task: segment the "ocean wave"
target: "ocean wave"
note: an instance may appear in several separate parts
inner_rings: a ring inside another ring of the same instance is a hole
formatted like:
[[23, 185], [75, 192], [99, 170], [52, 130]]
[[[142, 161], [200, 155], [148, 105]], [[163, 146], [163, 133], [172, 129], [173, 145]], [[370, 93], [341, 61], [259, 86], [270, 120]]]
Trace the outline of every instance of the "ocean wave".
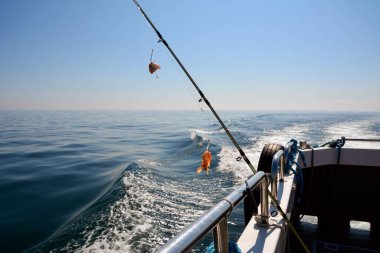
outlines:
[[[75, 250], [79, 252], [96, 252], [100, 250], [103, 252], [152, 252], [167, 241], [185, 226], [193, 221], [198, 217], [206, 210], [212, 206], [214, 200], [211, 196], [219, 191], [218, 188], [210, 189], [208, 180], [201, 177], [186, 178], [170, 177], [163, 177], [150, 168], [143, 167], [136, 162], [128, 166], [119, 183], [122, 189], [119, 193], [119, 199], [109, 206], [108, 212], [103, 212], [102, 216], [97, 218], [100, 226], [83, 232], [84, 242], [82, 246]], [[73, 245], [66, 245], [66, 249], [70, 249]]]
[[212, 137], [223, 132], [223, 129], [219, 129], [214, 131], [209, 130], [197, 129], [191, 129], [189, 130], [190, 134], [190, 139], [198, 142], [202, 142], [210, 140]]

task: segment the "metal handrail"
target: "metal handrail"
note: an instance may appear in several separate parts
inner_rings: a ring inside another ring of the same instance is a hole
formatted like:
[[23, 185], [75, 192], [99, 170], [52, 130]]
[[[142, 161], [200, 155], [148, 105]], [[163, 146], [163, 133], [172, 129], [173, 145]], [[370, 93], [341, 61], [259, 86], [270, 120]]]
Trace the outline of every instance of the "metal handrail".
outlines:
[[355, 138], [345, 138], [346, 141], [354, 141], [369, 142], [380, 142], [380, 139], [371, 139]]
[[[155, 252], [160, 253], [169, 253], [187, 252], [193, 248], [207, 233], [214, 229], [214, 241], [216, 252], [227, 252], [228, 250], [228, 234], [226, 225], [228, 216], [234, 207], [242, 201], [247, 195], [246, 188], [246, 184], [242, 184], [235, 190], [205, 213], [199, 218], [184, 229], [176, 236], [169, 241], [162, 247]], [[247, 180], [248, 186], [251, 190], [261, 183], [265, 176], [265, 172], [259, 171]], [[225, 242], [227, 245], [223, 245]]]

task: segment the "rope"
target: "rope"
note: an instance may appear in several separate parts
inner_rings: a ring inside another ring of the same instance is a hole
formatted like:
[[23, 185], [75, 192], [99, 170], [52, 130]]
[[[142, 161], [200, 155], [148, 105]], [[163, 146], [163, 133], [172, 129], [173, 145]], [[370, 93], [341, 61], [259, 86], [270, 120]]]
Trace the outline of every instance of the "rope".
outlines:
[[340, 164], [341, 152], [341, 148], [344, 146], [346, 139], [343, 135], [340, 139], [333, 140], [329, 142], [324, 143], [321, 147], [327, 146], [331, 148], [338, 148], [337, 163], [338, 166]]
[[327, 142], [321, 145], [321, 147], [327, 146], [331, 148], [340, 148], [344, 146], [346, 139], [343, 135], [340, 139], [333, 140], [329, 142]]
[[228, 202], [231, 208], [227, 214], [227, 216], [231, 216], [230, 215], [232, 212], [234, 208], [234, 206], [232, 202], [226, 198], [221, 199], [224, 200]]
[[[285, 168], [293, 172], [296, 178], [295, 179], [297, 183], [298, 187], [297, 186], [296, 198], [299, 203], [301, 200], [301, 196], [303, 192], [303, 178], [301, 165], [299, 164], [297, 160], [298, 156], [299, 155], [304, 166], [305, 167], [307, 166], [304, 155], [301, 149], [298, 149], [297, 143], [298, 144], [297, 140], [293, 139], [289, 141], [293, 143], [290, 147], [290, 152], [287, 153]], [[293, 169], [293, 165], [295, 165], [296, 169]]]

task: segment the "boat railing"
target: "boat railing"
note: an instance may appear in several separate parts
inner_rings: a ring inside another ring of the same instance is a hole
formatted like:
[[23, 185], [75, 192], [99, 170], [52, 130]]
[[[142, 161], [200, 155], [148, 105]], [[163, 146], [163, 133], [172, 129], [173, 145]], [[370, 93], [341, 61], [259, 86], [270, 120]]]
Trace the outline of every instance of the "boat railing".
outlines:
[[[228, 228], [227, 223], [229, 214], [232, 212], [233, 208], [239, 204], [244, 198], [244, 213], [246, 224], [255, 215], [256, 221], [263, 224], [268, 223], [269, 217], [269, 195], [268, 187], [271, 183], [271, 193], [277, 200], [277, 181], [284, 181], [284, 167], [286, 155], [290, 150], [292, 142], [286, 145], [285, 151], [279, 150], [273, 157], [271, 166], [271, 173], [266, 173], [259, 171], [248, 179], [230, 194], [215, 205], [195, 221], [186, 227], [177, 235], [156, 251], [159, 253], [168, 253], [189, 252], [202, 239], [212, 230], [215, 252], [228, 252]], [[252, 189], [258, 188], [260, 192], [260, 214], [257, 216], [257, 206], [252, 205], [248, 194], [252, 194]], [[251, 192], [247, 191], [248, 188]]]
[[345, 138], [346, 141], [351, 141], [366, 142], [380, 142], [380, 139], [372, 138], [373, 139], [358, 138]]
[[[247, 179], [245, 183], [241, 185], [235, 190], [205, 213], [195, 221], [186, 227], [177, 235], [155, 252], [160, 253], [169, 253], [188, 252], [200, 242], [208, 233], [212, 231], [214, 244], [215, 252], [228, 252], [229, 242], [228, 228], [227, 224], [228, 218], [233, 209], [244, 199], [244, 212], [246, 223], [255, 215], [255, 219], [257, 223], [262, 224], [268, 223], [269, 217], [269, 196], [268, 186], [270, 185], [272, 195], [277, 201], [278, 197], [278, 187], [277, 182], [284, 182], [285, 164], [294, 143], [293, 141], [289, 141], [283, 150], [277, 151], [273, 157], [271, 165], [271, 173], [266, 173], [259, 171], [254, 175]], [[251, 193], [254, 188], [259, 188], [260, 192], [260, 214], [257, 215], [257, 206], [253, 206], [246, 196]], [[352, 141], [380, 141], [380, 140], [358, 139], [346, 139]], [[305, 142], [301, 146], [305, 146], [308, 144]], [[249, 188], [250, 192], [246, 190]]]
[[[247, 186], [251, 191], [258, 186], [260, 186], [260, 192], [268, 192], [268, 186], [265, 172], [259, 171], [254, 175], [247, 179], [245, 183], [241, 185], [200, 217], [184, 229], [176, 236], [169, 241], [156, 252], [162, 253], [172, 252], [170, 253], [186, 252], [190, 251], [203, 237], [211, 231], [213, 232], [213, 237], [215, 252], [228, 252], [228, 231], [227, 222], [229, 214], [232, 212], [233, 208], [237, 205], [248, 195]], [[259, 197], [264, 198], [268, 204], [268, 195]], [[266, 215], [268, 217], [268, 210]], [[269, 206], [264, 204], [263, 206]]]

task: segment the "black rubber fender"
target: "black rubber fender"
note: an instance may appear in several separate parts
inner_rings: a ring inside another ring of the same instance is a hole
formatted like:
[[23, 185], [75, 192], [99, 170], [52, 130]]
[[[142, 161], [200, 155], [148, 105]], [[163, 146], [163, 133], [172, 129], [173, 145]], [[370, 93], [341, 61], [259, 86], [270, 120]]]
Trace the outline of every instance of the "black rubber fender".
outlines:
[[284, 150], [284, 148], [282, 145], [278, 144], [266, 144], [263, 149], [260, 156], [258, 166], [258, 171], [262, 171], [266, 173], [271, 173], [272, 160], [274, 155], [280, 150]]

